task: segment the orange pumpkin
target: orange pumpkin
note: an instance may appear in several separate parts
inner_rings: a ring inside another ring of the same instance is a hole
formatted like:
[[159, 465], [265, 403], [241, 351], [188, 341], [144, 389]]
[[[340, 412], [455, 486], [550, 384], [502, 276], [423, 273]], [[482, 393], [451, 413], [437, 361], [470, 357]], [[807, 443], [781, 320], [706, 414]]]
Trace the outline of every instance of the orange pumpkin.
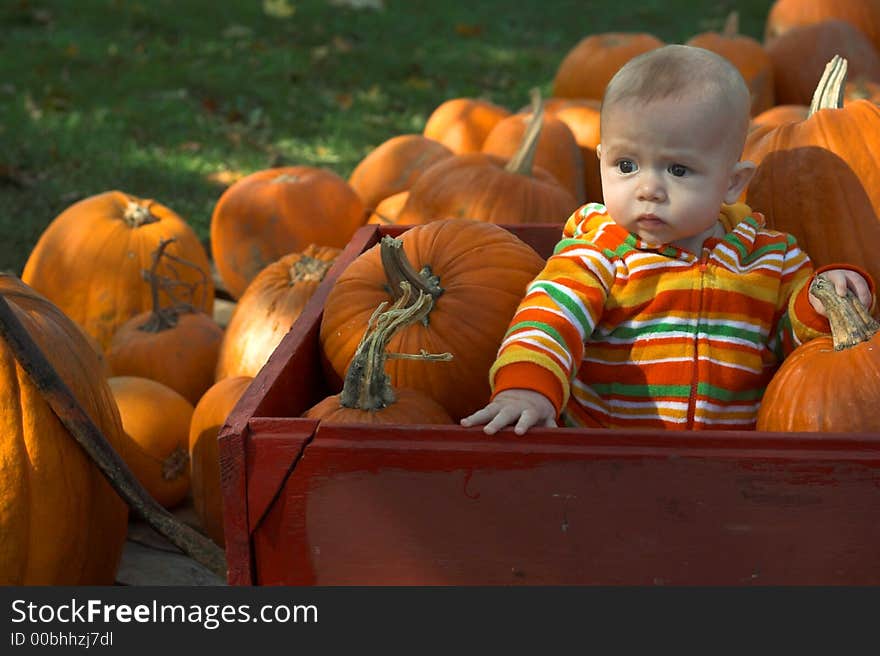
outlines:
[[791, 432], [804, 431], [861, 433], [880, 431], [880, 355], [880, 326], [850, 293], [845, 298], [838, 296], [833, 286], [820, 275], [814, 281], [811, 289], [827, 310], [833, 336], [816, 338], [801, 345], [784, 360], [765, 391], [757, 420], [757, 430]]
[[601, 101], [594, 99], [575, 99], [551, 98], [544, 103], [547, 114], [564, 122], [571, 130], [581, 151], [584, 168], [584, 183], [585, 199], [589, 202], [603, 202], [599, 162], [596, 152], [597, 147], [600, 142], [600, 115]]
[[848, 61], [848, 76], [880, 81], [880, 53], [866, 36], [850, 23], [840, 20], [827, 20], [818, 23], [795, 27], [767, 43], [766, 50], [773, 63], [776, 103], [781, 104], [810, 104], [814, 90], [823, 73], [826, 63], [837, 54]]
[[[5, 341], [0, 337], [0, 521], [0, 585], [113, 585], [127, 533], [128, 508], [41, 396], [27, 374], [17, 364]], [[118, 449], [123, 437], [120, 417], [97, 356], [80, 330], [60, 309], [14, 276], [0, 274], [0, 293], [85, 411], [114, 448]]]
[[119, 327], [112, 337], [106, 356], [111, 369], [116, 376], [137, 376], [153, 379], [170, 387], [195, 404], [213, 382], [223, 330], [212, 317], [186, 303], [177, 303], [162, 307], [159, 301], [160, 279], [156, 271], [170, 242], [164, 240], [155, 253], [152, 267], [145, 273], [152, 291], [154, 304], [152, 310], [137, 315]]
[[768, 54], [760, 42], [753, 38], [739, 33], [738, 13], [734, 10], [728, 17], [721, 32], [708, 31], [693, 36], [686, 44], [712, 51], [728, 59], [740, 72], [748, 85], [752, 99], [751, 114], [756, 115], [775, 105], [773, 64]]
[[601, 100], [606, 86], [616, 72], [628, 61], [634, 57], [664, 45], [662, 41], [651, 34], [641, 33], [608, 32], [589, 35], [577, 43], [564, 57], [557, 69], [552, 85], [552, 96], [568, 98], [592, 98]]
[[392, 195], [384, 199], [379, 203], [371, 214], [368, 220], [368, 224], [389, 225], [393, 225], [398, 223], [399, 215], [409, 196], [409, 191], [405, 190]]
[[[152, 255], [161, 239], [175, 239], [167, 252], [196, 265], [180, 272], [181, 283], [193, 285], [204, 284], [202, 297], [193, 299], [193, 304], [211, 315], [213, 308], [214, 289], [207, 253], [192, 228], [172, 210], [152, 200], [143, 200], [119, 191], [111, 191], [86, 198], [65, 209], [43, 232], [25, 264], [21, 279], [54, 303], [98, 341], [102, 349], [106, 349], [115, 330], [132, 317], [153, 307], [150, 288], [143, 284], [142, 271], [150, 266]], [[159, 267], [159, 275], [173, 276], [173, 264], [166, 263]], [[163, 290], [159, 299], [164, 304], [170, 300]]]
[[760, 113], [751, 120], [751, 129], [759, 127], [775, 127], [786, 123], [799, 122], [805, 120], [809, 115], [809, 105], [793, 104], [795, 105], [777, 105]]
[[744, 158], [760, 164], [746, 192], [746, 201], [752, 208], [765, 214], [769, 226], [793, 234], [818, 266], [840, 262], [848, 262], [866, 269], [875, 280], [880, 280], [880, 261], [876, 253], [876, 245], [880, 243], [880, 170], [877, 166], [877, 154], [880, 150], [880, 106], [865, 100], [855, 101], [842, 108], [841, 89], [845, 80], [845, 60], [837, 58], [821, 82], [810, 117], [800, 122], [756, 129], [747, 137]]
[[306, 166], [294, 166], [257, 171], [236, 182], [222, 194], [213, 211], [210, 227], [211, 248], [218, 273], [230, 294], [236, 299], [240, 298], [248, 284], [262, 269], [287, 253], [300, 251], [310, 244], [343, 248], [357, 229], [365, 223], [367, 216], [365, 207], [359, 196], [344, 179], [328, 169]]
[[185, 498], [189, 490], [188, 434], [193, 412], [193, 405], [182, 396], [167, 386], [150, 379], [132, 376], [115, 376], [107, 379], [120, 413], [125, 438], [121, 442], [118, 449], [119, 454], [145, 489], [159, 504], [170, 509], [180, 504]]
[[384, 199], [394, 194], [407, 190], [424, 170], [432, 164], [453, 154], [451, 150], [441, 143], [420, 134], [406, 134], [393, 137], [384, 142], [371, 151], [355, 168], [348, 179], [349, 184], [356, 191], [367, 208], [374, 209]]
[[496, 123], [512, 113], [507, 109], [485, 100], [472, 98], [453, 98], [445, 101], [435, 108], [427, 120], [423, 130], [423, 135], [444, 145], [456, 154], [479, 152], [484, 140]]
[[268, 266], [250, 283], [235, 308], [222, 340], [216, 367], [215, 380], [236, 376], [256, 376], [296, 320], [341, 251], [335, 248], [309, 245], [303, 251], [288, 254]]
[[771, 7], [765, 23], [765, 43], [776, 37], [798, 26], [814, 24], [831, 19], [840, 19], [851, 23], [865, 34], [879, 51], [880, 49], [880, 0], [776, 0]]
[[489, 387], [487, 375], [508, 324], [528, 284], [543, 266], [543, 260], [532, 248], [503, 228], [484, 222], [458, 219], [438, 221], [410, 228], [396, 240], [387, 238], [355, 259], [342, 273], [327, 298], [320, 330], [321, 350], [328, 366], [328, 379], [342, 382], [371, 313], [383, 301], [394, 300], [389, 294], [400, 280], [407, 280], [413, 287], [433, 291], [435, 300], [425, 322], [417, 322], [394, 336], [389, 347], [393, 352], [418, 353], [422, 348], [431, 353], [450, 352], [454, 359], [446, 363], [427, 363], [396, 359], [389, 362], [387, 371], [395, 388], [410, 388], [422, 391], [440, 403], [456, 420], [471, 413], [488, 401]]
[[[564, 121], [545, 113], [542, 119], [543, 125], [535, 148], [533, 164], [552, 174], [572, 195], [578, 203], [584, 203], [584, 166], [582, 154], [572, 131]], [[519, 149], [532, 117], [531, 113], [524, 112], [512, 115], [498, 122], [489, 134], [480, 151], [506, 159], [512, 158]]]
[[[398, 424], [454, 424], [448, 412], [438, 403], [425, 393], [411, 389], [394, 389], [385, 371], [389, 342], [398, 331], [415, 322], [424, 319], [430, 311], [434, 299], [430, 293], [419, 292], [418, 298], [411, 304], [410, 285], [405, 281], [401, 283], [403, 293], [389, 309], [383, 311], [385, 303], [381, 304], [370, 318], [347, 372], [342, 391], [338, 394], [329, 396], [305, 412], [304, 417], [339, 423]], [[408, 354], [419, 360], [449, 360], [449, 354], [422, 354]]]
[[194, 508], [208, 536], [220, 545], [224, 545], [224, 536], [218, 438], [219, 431], [234, 407], [253, 379], [249, 376], [235, 376], [219, 381], [209, 388], [195, 406], [189, 427], [188, 444], [191, 468], [191, 488]]
[[473, 153], [449, 157], [431, 166], [416, 180], [398, 217], [398, 224], [421, 224], [444, 218], [467, 218], [502, 224], [563, 222], [578, 205], [576, 198], [549, 172], [533, 164], [536, 148], [543, 124], [543, 113], [539, 98], [529, 127], [516, 154], [510, 160], [485, 153]]

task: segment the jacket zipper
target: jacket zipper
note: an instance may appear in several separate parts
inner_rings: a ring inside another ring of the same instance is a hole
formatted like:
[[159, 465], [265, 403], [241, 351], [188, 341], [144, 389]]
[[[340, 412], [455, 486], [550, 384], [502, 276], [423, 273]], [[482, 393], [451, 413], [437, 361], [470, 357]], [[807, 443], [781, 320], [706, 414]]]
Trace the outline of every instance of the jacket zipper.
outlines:
[[694, 425], [696, 410], [696, 400], [699, 377], [698, 373], [699, 363], [699, 331], [703, 305], [703, 297], [704, 277], [707, 265], [710, 249], [703, 247], [698, 268], [699, 274], [697, 291], [699, 300], [696, 318], [693, 352], [692, 375], [692, 379], [688, 403], [688, 413], [686, 426], [688, 430], [693, 429]]

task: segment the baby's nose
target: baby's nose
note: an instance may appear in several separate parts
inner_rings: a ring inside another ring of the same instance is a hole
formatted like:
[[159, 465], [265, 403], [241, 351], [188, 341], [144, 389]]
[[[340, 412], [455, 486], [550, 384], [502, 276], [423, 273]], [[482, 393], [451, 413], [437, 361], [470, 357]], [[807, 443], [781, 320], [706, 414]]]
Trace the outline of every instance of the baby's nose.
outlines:
[[638, 189], [638, 196], [640, 200], [650, 200], [657, 201], [662, 200], [665, 196], [665, 190], [659, 179], [655, 176], [649, 175], [645, 175], [640, 182]]

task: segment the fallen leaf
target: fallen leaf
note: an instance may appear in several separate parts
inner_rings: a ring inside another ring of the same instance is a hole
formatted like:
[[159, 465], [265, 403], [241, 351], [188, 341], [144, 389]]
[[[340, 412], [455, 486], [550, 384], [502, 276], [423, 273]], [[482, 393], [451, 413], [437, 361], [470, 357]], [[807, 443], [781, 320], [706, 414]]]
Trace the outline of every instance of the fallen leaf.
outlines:
[[348, 110], [352, 106], [353, 102], [353, 97], [351, 93], [347, 93], [343, 92], [336, 95], [335, 100], [337, 104], [340, 108], [344, 110]]
[[334, 48], [339, 52], [345, 53], [350, 52], [353, 48], [352, 42], [341, 36], [336, 35], [333, 39], [332, 43]]
[[252, 36], [253, 32], [252, 28], [244, 25], [237, 24], [233, 24], [228, 26], [223, 30], [222, 35], [225, 38], [233, 39], [248, 38]]
[[483, 31], [483, 26], [480, 24], [466, 24], [460, 23], [455, 25], [455, 32], [460, 36], [468, 38], [476, 37], [481, 35]]
[[296, 10], [295, 6], [291, 5], [288, 0], [263, 0], [262, 6], [265, 14], [271, 17], [284, 19], [293, 16]]
[[328, 0], [330, 5], [340, 7], [345, 7], [357, 10], [367, 9], [378, 10], [384, 10], [384, 0]]
[[213, 183], [224, 186], [229, 186], [235, 182], [243, 178], [246, 174], [242, 171], [222, 170], [207, 175], [206, 178]]

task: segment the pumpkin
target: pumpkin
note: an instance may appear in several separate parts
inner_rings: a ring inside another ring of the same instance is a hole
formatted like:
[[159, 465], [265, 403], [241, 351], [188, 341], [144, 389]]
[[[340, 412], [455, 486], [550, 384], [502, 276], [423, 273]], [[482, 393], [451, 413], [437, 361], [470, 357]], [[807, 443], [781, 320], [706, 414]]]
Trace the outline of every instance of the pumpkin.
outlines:
[[217, 382], [209, 388], [195, 406], [189, 428], [188, 443], [191, 471], [191, 489], [194, 509], [207, 535], [219, 545], [224, 546], [224, 533], [219, 455], [218, 434], [232, 410], [253, 379], [249, 376], [234, 376]]
[[162, 285], [157, 269], [171, 240], [160, 242], [154, 255], [152, 267], [144, 273], [150, 284], [153, 300], [153, 309], [137, 315], [120, 326], [112, 337], [106, 355], [110, 367], [115, 376], [137, 376], [153, 379], [170, 387], [192, 403], [196, 403], [202, 395], [214, 383], [214, 373], [223, 336], [223, 330], [212, 317], [181, 301], [162, 308], [159, 298]]
[[509, 322], [529, 283], [543, 267], [543, 260], [529, 245], [499, 226], [474, 220], [448, 219], [412, 227], [396, 239], [388, 237], [356, 258], [340, 275], [326, 299], [319, 339], [329, 381], [339, 384], [343, 380], [369, 317], [382, 301], [395, 300], [390, 294], [402, 280], [433, 294], [435, 300], [425, 320], [411, 325], [394, 336], [389, 345], [391, 350], [402, 353], [451, 352], [454, 359], [446, 363], [425, 363], [407, 360], [391, 359], [386, 368], [394, 387], [420, 390], [436, 400], [457, 420], [484, 406], [489, 396], [488, 373]]
[[[53, 412], [16, 361], [4, 340], [0, 338], [0, 525], [0, 585], [113, 585], [127, 533], [128, 507]], [[58, 307], [14, 276], [0, 274], [0, 293], [100, 431], [115, 449], [123, 439], [120, 417], [97, 356], [82, 332]]]
[[880, 150], [880, 106], [861, 99], [842, 108], [841, 92], [846, 76], [846, 61], [835, 57], [818, 88], [809, 118], [800, 122], [754, 129], [747, 138], [743, 157], [756, 163], [758, 167], [746, 191], [746, 201], [752, 208], [765, 214], [769, 227], [792, 233], [817, 266], [846, 262], [862, 267], [876, 280], [880, 280], [880, 261], [876, 253], [876, 245], [880, 243], [880, 170], [877, 166], [877, 154]]
[[394, 194], [407, 190], [424, 170], [434, 163], [453, 154], [449, 148], [439, 142], [419, 134], [406, 134], [390, 138], [371, 151], [365, 158], [358, 163], [348, 179], [350, 186], [356, 191], [367, 208], [374, 209], [384, 199]]
[[765, 43], [797, 26], [814, 24], [831, 19], [839, 19], [847, 21], [859, 29], [869, 38], [876, 48], [880, 51], [880, 0], [776, 0], [771, 7], [765, 23]]
[[575, 99], [549, 98], [545, 104], [545, 111], [550, 115], [566, 123], [574, 135], [581, 152], [584, 169], [584, 183], [585, 197], [588, 202], [603, 202], [599, 161], [596, 151], [597, 147], [600, 142], [600, 115], [601, 101], [594, 99]]
[[230, 295], [237, 299], [241, 297], [248, 283], [265, 267], [288, 253], [300, 251], [310, 244], [343, 248], [355, 232], [367, 220], [366, 208], [358, 195], [344, 179], [328, 169], [306, 166], [291, 166], [257, 171], [236, 182], [222, 194], [213, 211], [210, 226], [211, 247], [217, 271]]
[[[192, 299], [193, 304], [209, 314], [213, 311], [214, 288], [207, 253], [192, 228], [172, 210], [152, 200], [141, 199], [119, 191], [110, 191], [83, 199], [67, 208], [44, 230], [26, 262], [22, 276], [23, 281], [48, 298], [97, 340], [102, 349], [106, 349], [116, 329], [132, 317], [152, 307], [150, 287], [143, 285], [142, 271], [149, 267], [153, 253], [162, 239], [175, 239], [168, 253], [193, 263], [196, 268], [180, 271], [181, 283], [189, 285], [203, 284], [201, 297]], [[166, 262], [159, 269], [159, 275], [173, 276], [172, 265]], [[160, 303], [170, 301], [164, 290], [160, 295]]]
[[233, 376], [256, 376], [296, 320], [341, 251], [337, 248], [309, 245], [303, 251], [287, 254], [265, 268], [249, 285], [236, 306], [222, 339], [216, 364], [215, 380]]
[[556, 71], [552, 85], [552, 96], [567, 98], [593, 98], [601, 101], [607, 84], [618, 70], [628, 61], [634, 57], [662, 46], [664, 42], [651, 34], [639, 33], [608, 32], [589, 35], [581, 40], [570, 50], [566, 53]]
[[423, 135], [444, 145], [456, 154], [479, 152], [486, 137], [497, 122], [511, 114], [510, 110], [485, 100], [473, 98], [453, 98], [443, 102], [432, 111], [423, 128]]
[[167, 509], [177, 506], [184, 500], [189, 490], [188, 434], [193, 412], [193, 405], [182, 396], [166, 385], [146, 378], [133, 376], [114, 376], [107, 379], [121, 417], [124, 437], [117, 450], [120, 456], [144, 488], [156, 501]]
[[578, 205], [576, 198], [549, 172], [533, 164], [538, 141], [543, 125], [543, 113], [540, 97], [536, 95], [530, 125], [514, 157], [507, 159], [484, 153], [472, 153], [450, 157], [440, 161], [424, 171], [409, 190], [409, 195], [398, 216], [398, 224], [421, 224], [444, 218], [469, 218], [488, 222], [509, 224], [526, 223], [562, 223]]
[[880, 81], [880, 53], [866, 36], [850, 23], [840, 20], [827, 20], [818, 23], [796, 27], [768, 42], [766, 49], [773, 63], [776, 103], [781, 104], [810, 104], [817, 83], [823, 73], [826, 64], [835, 54], [847, 59], [849, 77]]
[[369, 224], [388, 225], [392, 225], [398, 222], [399, 215], [409, 195], [409, 190], [396, 193], [384, 199], [378, 204], [371, 214], [367, 222]]
[[[565, 122], [545, 113], [542, 119], [543, 123], [535, 148], [533, 163], [552, 174], [572, 195], [578, 203], [583, 203], [585, 195], [584, 188], [584, 166], [582, 154], [572, 131]], [[513, 158], [519, 148], [532, 117], [531, 113], [522, 112], [512, 115], [498, 122], [484, 141], [481, 151], [507, 159]]]
[[761, 127], [775, 127], [786, 123], [799, 122], [805, 120], [809, 115], [810, 105], [791, 104], [787, 105], [777, 105], [760, 113], [751, 120], [750, 129]]
[[803, 431], [862, 433], [880, 431], [880, 354], [880, 327], [850, 291], [845, 298], [838, 295], [833, 285], [820, 274], [811, 285], [811, 291], [823, 304], [828, 314], [832, 335], [818, 337], [799, 346], [783, 362], [766, 389], [758, 415], [757, 430], [794, 432]]
[[753, 38], [739, 33], [739, 25], [738, 12], [734, 11], [729, 14], [721, 32], [708, 31], [696, 35], [687, 41], [686, 45], [698, 47], [717, 53], [732, 63], [741, 73], [749, 88], [752, 100], [751, 115], [756, 115], [775, 105], [773, 64], [768, 54], [760, 42]]
[[[401, 281], [402, 292], [390, 309], [384, 310], [387, 303], [383, 301], [370, 318], [347, 372], [342, 391], [338, 394], [329, 396], [305, 412], [304, 417], [339, 423], [398, 424], [454, 424], [448, 412], [427, 394], [411, 389], [394, 389], [385, 370], [385, 363], [389, 356], [388, 344], [397, 332], [407, 326], [426, 317], [430, 311], [433, 300], [432, 294], [420, 291], [416, 301], [411, 304], [411, 287], [407, 281]], [[426, 361], [451, 360], [450, 354], [421, 354], [410, 354], [413, 359]]]

